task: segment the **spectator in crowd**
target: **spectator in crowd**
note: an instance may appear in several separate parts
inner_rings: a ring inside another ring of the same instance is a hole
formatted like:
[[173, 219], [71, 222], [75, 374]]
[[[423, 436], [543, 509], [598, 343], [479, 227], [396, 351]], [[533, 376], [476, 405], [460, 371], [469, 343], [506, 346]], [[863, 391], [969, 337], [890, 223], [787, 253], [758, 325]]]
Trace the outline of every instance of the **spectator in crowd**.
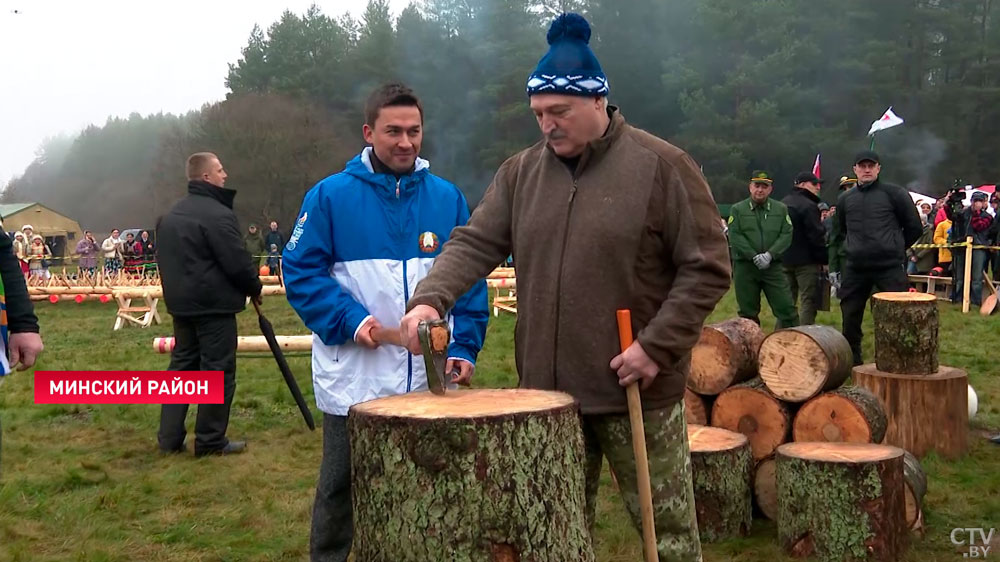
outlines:
[[117, 274], [121, 269], [123, 265], [124, 243], [120, 237], [120, 231], [117, 229], [113, 229], [110, 236], [102, 242], [101, 248], [104, 259], [104, 269], [106, 274]]
[[919, 212], [921, 220], [925, 224], [932, 224], [933, 215], [932, 214], [932, 209], [931, 204], [923, 200], [919, 205], [920, 210]]
[[[993, 222], [989, 238], [991, 245], [995, 247], [1000, 246], [1000, 196], [994, 193], [990, 201], [990, 205], [993, 211]], [[1000, 250], [990, 250], [991, 259], [992, 275], [994, 281], [1000, 281], [1000, 254]]]
[[150, 238], [148, 231], [141, 231], [140, 238], [137, 242], [137, 246], [140, 250], [142, 271], [145, 276], [150, 276], [154, 275], [157, 269], [156, 260], [156, 248], [155, 244]]
[[281, 275], [281, 256], [279, 248], [277, 244], [271, 244], [268, 253], [267, 264], [270, 275]]
[[[948, 244], [949, 236], [952, 225], [952, 221], [946, 217], [934, 227], [933, 244], [942, 245]], [[939, 275], [944, 276], [951, 276], [952, 255], [948, 248], [939, 248], [938, 253], [938, 259]]]
[[245, 248], [251, 256], [251, 260], [257, 270], [259, 270], [262, 259], [266, 252], [265, 242], [263, 237], [255, 224], [250, 224], [248, 228], [248, 232], [243, 240]]
[[44, 279], [48, 279], [48, 270], [52, 256], [51, 251], [45, 243], [41, 235], [33, 235], [28, 257], [31, 278]]
[[284, 250], [285, 240], [282, 234], [278, 229], [278, 223], [275, 221], [271, 221], [269, 227], [270, 229], [265, 238], [265, 248], [269, 248], [273, 245], [277, 246], [280, 255]]
[[[971, 197], [972, 204], [963, 210], [957, 223], [952, 226], [953, 238], [963, 241], [971, 235], [973, 246], [989, 246], [993, 217], [986, 211], [987, 203], [987, 195], [980, 191], [975, 191]], [[981, 305], [981, 300], [984, 270], [984, 265], [989, 256], [987, 249], [973, 249], [970, 286], [970, 300], [973, 305], [977, 306]], [[958, 264], [964, 260], [956, 260], [955, 277], [959, 280], [955, 283], [956, 291], [956, 299], [964, 299], [964, 263], [958, 268]], [[960, 248], [961, 253], [965, 254], [965, 248]]]
[[[937, 260], [937, 251], [933, 248], [914, 248], [912, 247], [907, 249], [907, 274], [912, 275], [921, 274], [925, 274], [935, 267]], [[914, 245], [933, 244], [934, 230], [931, 224], [923, 221], [922, 234]]]
[[14, 235], [14, 240], [12, 244], [12, 250], [18, 261], [22, 274], [27, 278], [29, 271], [29, 266], [27, 258], [29, 247], [29, 242], [26, 238], [23, 232], [16, 232]]
[[141, 252], [142, 250], [141, 245], [136, 242], [132, 233], [128, 233], [123, 244], [122, 254], [125, 268], [127, 274], [140, 274], [142, 259]]
[[100, 247], [96, 241], [91, 231], [88, 230], [84, 232], [84, 237], [76, 244], [75, 253], [79, 255], [79, 271], [88, 275], [95, 275], [97, 264], [97, 257]]
[[[844, 242], [844, 237], [840, 235], [840, 227], [837, 204], [831, 207], [831, 215], [833, 222], [830, 231], [828, 243], [828, 267], [831, 286], [838, 291], [841, 285], [842, 268], [846, 260]], [[844, 192], [856, 187], [857, 183], [857, 179], [852, 176], [846, 175], [841, 177], [839, 184], [839, 191]]]

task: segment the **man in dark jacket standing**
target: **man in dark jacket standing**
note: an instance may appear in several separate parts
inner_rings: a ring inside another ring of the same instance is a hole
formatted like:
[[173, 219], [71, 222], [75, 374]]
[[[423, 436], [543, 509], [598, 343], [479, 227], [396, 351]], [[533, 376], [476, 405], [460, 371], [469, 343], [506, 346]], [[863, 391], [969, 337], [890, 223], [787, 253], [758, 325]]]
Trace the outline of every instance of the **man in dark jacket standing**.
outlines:
[[251, 261], [259, 270], [263, 256], [267, 255], [264, 238], [260, 233], [255, 224], [250, 224], [248, 228], [248, 232], [244, 239], [244, 246], [251, 257]]
[[[971, 197], [971, 205], [963, 210], [958, 215], [958, 221], [953, 223], [952, 231], [955, 235], [956, 242], [964, 243], [968, 237], [972, 237], [972, 246], [989, 246], [991, 242], [991, 231], [993, 218], [986, 209], [987, 203], [987, 194], [981, 191], [975, 191]], [[985, 274], [985, 268], [989, 255], [989, 251], [985, 249], [973, 249], [972, 254], [970, 289], [970, 304], [977, 306], [981, 305], [983, 278]], [[962, 268], [955, 270], [954, 274], [957, 299], [964, 302], [964, 257], [967, 249], [963, 247], [958, 250], [962, 257]]]
[[798, 307], [800, 325], [814, 325], [819, 304], [817, 291], [818, 279], [827, 262], [826, 231], [821, 220], [819, 192], [823, 181], [810, 172], [803, 172], [796, 177], [793, 191], [781, 201], [787, 206], [792, 225], [792, 241], [782, 258], [785, 273], [789, 283], [793, 302], [801, 301]]
[[43, 344], [39, 332], [38, 320], [34, 312], [20, 264], [12, 249], [12, 241], [0, 223], [0, 308], [3, 312], [0, 316], [0, 378], [9, 374], [15, 369], [23, 371], [33, 366], [37, 357], [43, 350]]
[[838, 199], [838, 237], [844, 237], [846, 262], [843, 268], [843, 279], [839, 293], [843, 318], [843, 333], [852, 348], [854, 364], [862, 364], [862, 322], [865, 308], [874, 287], [881, 291], [904, 292], [908, 287], [908, 279], [905, 272], [906, 250], [920, 237], [922, 230], [921, 220], [909, 194], [904, 188], [879, 181], [880, 164], [878, 155], [872, 151], [862, 151], [856, 156], [854, 168], [858, 181], [857, 187], [841, 194]]
[[[213, 153], [195, 153], [187, 160], [188, 196], [177, 203], [157, 224], [159, 259], [164, 297], [168, 311], [173, 317], [175, 343], [169, 367], [170, 371], [224, 371], [224, 404], [199, 404], [195, 430], [194, 455], [242, 453], [247, 442], [229, 441], [226, 434], [235, 387], [237, 332], [236, 314], [244, 309], [247, 296], [259, 301], [262, 287], [242, 240], [236, 216], [232, 209], [235, 190], [223, 188], [227, 175], [218, 159]], [[186, 404], [162, 405], [158, 442], [162, 452], [181, 452], [185, 450], [185, 419], [188, 408]]]
[[[695, 161], [680, 148], [628, 124], [617, 107], [607, 105], [608, 81], [589, 45], [590, 25], [578, 14], [563, 14], [554, 21], [547, 34], [550, 48], [526, 82], [529, 103], [544, 139], [503, 162], [467, 226], [457, 227], [425, 278], [417, 285], [399, 329], [410, 351], [419, 351], [415, 328], [420, 320], [443, 317], [460, 296], [511, 254], [518, 271], [518, 329], [514, 340], [521, 387], [568, 392], [580, 402], [586, 455], [586, 516], [593, 529], [599, 477], [605, 457], [617, 476], [621, 495], [637, 529], [641, 520], [625, 388], [634, 381], [640, 384], [660, 560], [693, 561], [701, 559], [682, 399], [692, 351], [706, 318], [729, 287], [730, 270], [726, 241], [708, 184]], [[630, 309], [635, 340], [623, 353], [619, 347], [616, 309]]]

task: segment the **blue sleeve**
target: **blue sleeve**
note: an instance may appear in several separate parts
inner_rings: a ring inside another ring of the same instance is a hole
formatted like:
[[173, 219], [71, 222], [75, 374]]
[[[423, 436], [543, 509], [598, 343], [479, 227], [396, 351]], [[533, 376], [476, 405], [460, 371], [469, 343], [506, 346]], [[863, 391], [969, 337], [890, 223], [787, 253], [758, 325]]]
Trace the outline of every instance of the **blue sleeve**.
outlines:
[[368, 311], [346, 291], [340, 286], [331, 273], [334, 262], [333, 228], [329, 202], [323, 195], [320, 183], [307, 193], [293, 233], [285, 249], [283, 257], [283, 269], [287, 300], [308, 328], [319, 336], [325, 345], [339, 345], [354, 339], [355, 332], [359, 326], [369, 315]]
[[[449, 357], [459, 357], [475, 364], [477, 356], [483, 345], [489, 318], [489, 307], [487, 286], [485, 279], [480, 279], [462, 296], [457, 300], [452, 310], [452, 315], [454, 319], [454, 341], [450, 347], [449, 352]], [[459, 191], [458, 206], [458, 213], [456, 226], [462, 226], [466, 224], [470, 216], [466, 200]]]

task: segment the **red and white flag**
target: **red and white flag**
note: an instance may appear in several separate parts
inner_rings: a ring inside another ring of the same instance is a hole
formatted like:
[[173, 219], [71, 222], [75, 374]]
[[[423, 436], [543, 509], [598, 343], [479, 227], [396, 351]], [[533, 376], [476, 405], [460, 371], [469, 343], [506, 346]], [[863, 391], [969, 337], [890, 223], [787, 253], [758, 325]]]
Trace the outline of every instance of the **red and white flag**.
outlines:
[[875, 133], [904, 123], [904, 120], [895, 114], [890, 106], [882, 116], [882, 117], [872, 123], [871, 127], [868, 134], [869, 136]]
[[812, 173], [818, 178], [822, 178], [821, 173], [820, 156], [819, 152], [816, 156], [813, 166]]

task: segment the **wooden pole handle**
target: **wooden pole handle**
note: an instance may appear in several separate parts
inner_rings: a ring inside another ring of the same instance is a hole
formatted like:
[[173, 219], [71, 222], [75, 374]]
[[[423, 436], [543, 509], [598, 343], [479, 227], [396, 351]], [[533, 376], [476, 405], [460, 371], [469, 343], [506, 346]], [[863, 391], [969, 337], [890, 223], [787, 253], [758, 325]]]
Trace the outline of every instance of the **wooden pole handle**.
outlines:
[[972, 265], [973, 246], [973, 236], [967, 236], [966, 240], [964, 269], [963, 276], [963, 300], [962, 313], [968, 313], [970, 308], [970, 292]]
[[[634, 455], [636, 460], [637, 478], [637, 483], [641, 514], [644, 557], [646, 562], [658, 562], [657, 542], [654, 523], [649, 466], [646, 446], [640, 394], [637, 382], [633, 382], [626, 389]], [[617, 319], [621, 352], [625, 352], [633, 341], [630, 311], [626, 309], [617, 311]]]
[[371, 338], [376, 342], [383, 344], [389, 344], [401, 347], [403, 347], [400, 335], [400, 331], [398, 327], [382, 327], [378, 328], [372, 328], [370, 331]]

